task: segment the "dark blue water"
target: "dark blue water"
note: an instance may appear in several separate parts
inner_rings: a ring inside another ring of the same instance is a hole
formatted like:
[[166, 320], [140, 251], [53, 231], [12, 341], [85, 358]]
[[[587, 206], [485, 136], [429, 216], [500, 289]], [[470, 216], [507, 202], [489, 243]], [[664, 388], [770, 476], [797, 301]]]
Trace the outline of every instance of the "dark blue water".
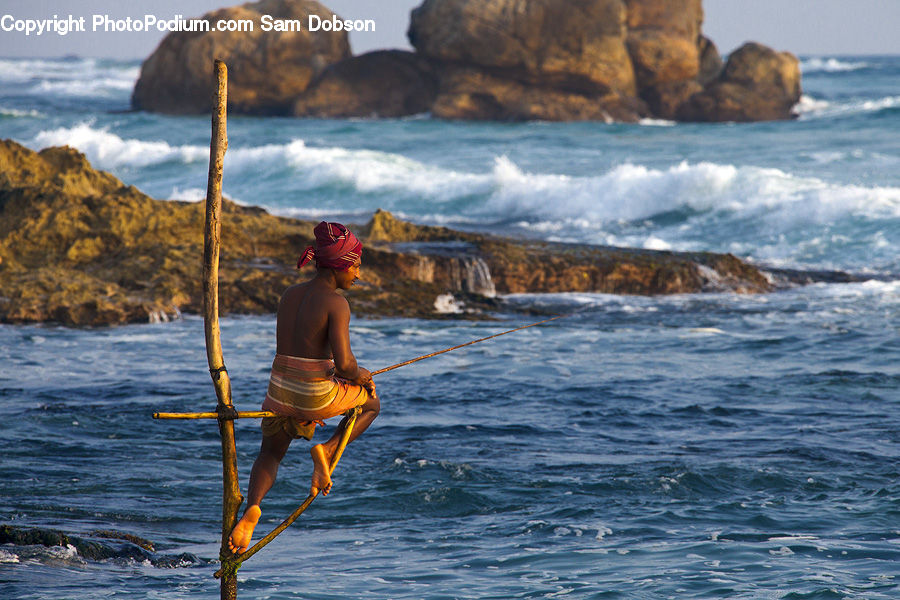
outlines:
[[[523, 236], [661, 248], [729, 251], [760, 263], [869, 272], [878, 282], [809, 286], [761, 296], [710, 295], [644, 298], [597, 295], [515, 296], [504, 300], [575, 315], [394, 371], [377, 378], [384, 410], [370, 430], [347, 450], [335, 475], [334, 491], [239, 571], [240, 598], [502, 599], [511, 598], [700, 598], [875, 599], [900, 597], [900, 424], [898, 418], [900, 179], [898, 58], [894, 57], [805, 58], [803, 116], [795, 122], [745, 125], [444, 123], [423, 117], [392, 122], [232, 118], [225, 193], [279, 213], [363, 221], [379, 206], [416, 220]], [[186, 598], [215, 596], [221, 497], [220, 445], [214, 421], [152, 421], [154, 411], [211, 410], [215, 405], [198, 317], [168, 323], [81, 330], [44, 326], [0, 326], [0, 524], [60, 529], [76, 536], [111, 528], [153, 540], [157, 551], [142, 558], [87, 559], [73, 548], [0, 545], [0, 598]], [[200, 198], [205, 187], [209, 119], [121, 113], [137, 73], [135, 62], [0, 60], [0, 133], [36, 149], [65, 142], [83, 150], [94, 164], [157, 197]], [[351, 341], [362, 365], [375, 368], [527, 323], [522, 317], [499, 314], [497, 322], [354, 319]], [[223, 346], [239, 409], [252, 410], [261, 402], [274, 350], [274, 317], [224, 318]], [[295, 442], [263, 507], [259, 537], [299, 505], [308, 492], [310, 469], [306, 442]], [[256, 421], [236, 423], [242, 489], [260, 441]]]
[[[515, 298], [579, 312], [567, 319], [507, 336], [380, 376], [383, 413], [363, 438], [349, 448], [336, 474], [334, 491], [240, 571], [241, 596], [259, 598], [486, 598], [543, 597], [612, 598], [691, 597], [892, 598], [898, 595], [896, 560], [900, 559], [900, 509], [896, 283], [809, 288], [762, 297], [692, 296], [658, 299], [570, 296]], [[193, 553], [197, 559], [168, 570], [132, 560], [85, 561], [58, 549], [3, 547], [2, 581], [9, 598], [183, 597], [214, 594], [221, 488], [218, 438], [214, 422], [159, 422], [149, 419], [152, 411], [208, 409], [215, 405], [204, 362], [202, 322], [191, 316], [175, 323], [83, 331], [49, 327], [0, 328], [3, 364], [15, 366], [0, 381], [2, 416], [4, 522], [55, 527], [74, 533], [115, 528], [154, 540], [163, 554]], [[356, 320], [351, 336], [362, 363], [377, 368], [414, 354], [488, 335], [522, 322], [515, 318], [498, 323]], [[255, 409], [265, 385], [272, 349], [272, 318], [225, 319], [222, 336], [239, 408]], [[264, 532], [293, 510], [307, 494], [310, 468], [306, 445], [296, 441], [264, 506]], [[260, 438], [255, 423], [237, 422], [239, 465], [243, 487]]]

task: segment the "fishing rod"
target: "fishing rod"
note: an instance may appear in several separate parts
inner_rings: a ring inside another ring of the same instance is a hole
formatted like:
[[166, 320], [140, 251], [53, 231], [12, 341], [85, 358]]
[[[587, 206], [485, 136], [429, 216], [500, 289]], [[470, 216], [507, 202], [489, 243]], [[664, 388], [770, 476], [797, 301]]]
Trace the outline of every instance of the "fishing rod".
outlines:
[[416, 362], [455, 350], [471, 345], [482, 342], [511, 333], [569, 316], [574, 313], [563, 315], [559, 315], [534, 323], [516, 328], [496, 334], [478, 339], [446, 349], [421, 356], [381, 369], [371, 373], [373, 376], [393, 370]]
[[[372, 376], [388, 372], [410, 364], [478, 343], [553, 321], [574, 315], [577, 311], [563, 315], [559, 315], [526, 325], [474, 340], [435, 352], [424, 355], [372, 372]], [[218, 412], [172, 413], [166, 413], [158, 412], [153, 414], [153, 419], [216, 419], [220, 417]], [[279, 416], [275, 413], [270, 411], [235, 411], [228, 415], [227, 418], [258, 418]]]

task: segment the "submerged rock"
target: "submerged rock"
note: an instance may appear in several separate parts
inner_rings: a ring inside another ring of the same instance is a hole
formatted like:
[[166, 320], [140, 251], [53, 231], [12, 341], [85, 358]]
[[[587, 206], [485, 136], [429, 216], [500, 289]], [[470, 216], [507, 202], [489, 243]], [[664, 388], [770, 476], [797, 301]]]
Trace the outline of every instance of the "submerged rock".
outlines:
[[[37, 153], [11, 141], [1, 141], [0, 154], [0, 322], [13, 323], [52, 321], [77, 326], [156, 321], [177, 317], [182, 311], [198, 313], [202, 310], [203, 203], [155, 200], [107, 173], [94, 170], [82, 154], [70, 148], [49, 148]], [[508, 293], [589, 291], [635, 294], [689, 293], [711, 291], [765, 292], [773, 287], [759, 270], [728, 254], [664, 252], [507, 239], [403, 222], [384, 211], [377, 211], [367, 225], [354, 227], [366, 245], [362, 282], [349, 293], [356, 314], [422, 317], [436, 317], [435, 300], [449, 293], [473, 310], [490, 311], [508, 307], [495, 295]], [[269, 215], [265, 210], [224, 201], [221, 237], [219, 304], [222, 313], [274, 313], [283, 289], [312, 273], [311, 269], [297, 274], [296, 258], [311, 241], [314, 223]]]
[[[61, 547], [72, 549], [73, 555], [83, 560], [98, 561], [114, 559], [148, 562], [157, 567], [168, 568], [198, 564], [205, 562], [189, 552], [176, 555], [157, 554], [153, 543], [137, 536], [116, 531], [96, 531], [86, 535], [73, 535], [54, 529], [0, 525], [0, 544], [8, 544], [25, 548], [39, 546], [47, 548]], [[19, 555], [23, 551], [16, 549]]]

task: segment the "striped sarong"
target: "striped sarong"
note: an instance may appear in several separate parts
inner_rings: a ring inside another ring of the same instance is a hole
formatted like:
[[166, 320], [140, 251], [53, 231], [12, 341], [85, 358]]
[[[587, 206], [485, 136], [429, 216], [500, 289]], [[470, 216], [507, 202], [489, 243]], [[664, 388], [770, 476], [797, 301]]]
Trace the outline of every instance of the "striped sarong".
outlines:
[[277, 354], [274, 360], [266, 396], [261, 408], [302, 421], [323, 420], [343, 413], [366, 402], [369, 397], [368, 391], [361, 386], [350, 383], [334, 376], [335, 367], [333, 361], [328, 359], [313, 359]]

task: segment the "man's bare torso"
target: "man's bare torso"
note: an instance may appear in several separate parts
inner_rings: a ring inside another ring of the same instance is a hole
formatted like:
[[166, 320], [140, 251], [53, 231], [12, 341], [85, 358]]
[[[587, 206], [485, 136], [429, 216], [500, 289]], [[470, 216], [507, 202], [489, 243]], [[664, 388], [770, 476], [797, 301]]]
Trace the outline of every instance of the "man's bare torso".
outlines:
[[332, 359], [332, 350], [329, 340], [329, 316], [336, 303], [347, 302], [335, 291], [319, 285], [314, 280], [292, 286], [285, 291], [279, 304], [276, 336], [278, 353], [299, 357]]

